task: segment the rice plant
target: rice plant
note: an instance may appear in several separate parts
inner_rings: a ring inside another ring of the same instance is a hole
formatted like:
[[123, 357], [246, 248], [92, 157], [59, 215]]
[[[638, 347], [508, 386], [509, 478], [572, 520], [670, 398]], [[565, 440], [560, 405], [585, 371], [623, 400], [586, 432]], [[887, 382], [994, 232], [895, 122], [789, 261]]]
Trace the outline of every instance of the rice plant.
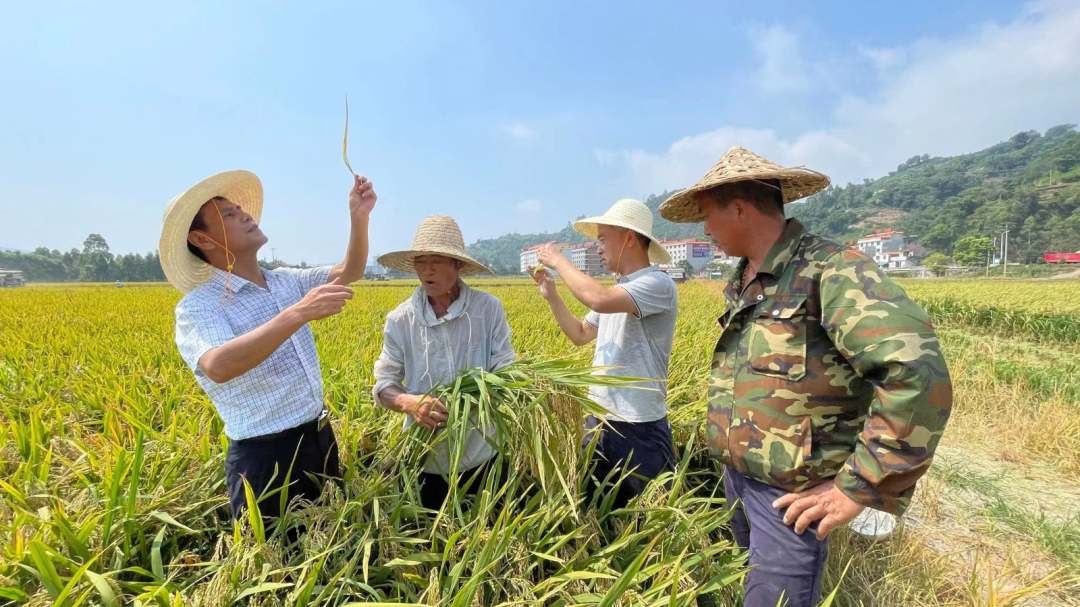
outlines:
[[[341, 315], [314, 325], [328, 402], [341, 448], [344, 482], [311, 507], [288, 511], [279, 524], [259, 528], [258, 516], [231, 523], [224, 490], [223, 458], [227, 443], [216, 414], [175, 351], [171, 313], [179, 294], [164, 286], [94, 287], [33, 287], [0, 294], [0, 603], [86, 605], [286, 605], [401, 604], [434, 605], [727, 605], [737, 603], [747, 557], [723, 536], [727, 518], [716, 469], [706, 456], [703, 425], [709, 366], [723, 304], [716, 283], [693, 281], [680, 286], [680, 310], [667, 395], [680, 465], [620, 511], [579, 500], [589, 454], [581, 449], [580, 419], [596, 407], [583, 396], [589, 382], [604, 381], [589, 370], [592, 348], [572, 346], [561, 334], [529, 280], [492, 279], [475, 285], [503, 300], [522, 362], [495, 373], [473, 370], [438, 391], [459, 419], [490, 426], [508, 476], [483, 488], [475, 498], [455, 493], [438, 513], [421, 508], [416, 490], [419, 461], [436, 440], [451, 440], [463, 427], [453, 425], [434, 437], [418, 427], [403, 432], [400, 415], [378, 408], [369, 396], [385, 313], [412, 292], [409, 281], [356, 285], [362, 292]], [[1051, 459], [1063, 470], [1076, 470], [1075, 359], [1079, 283], [942, 283], [904, 284], [950, 332], [944, 342], [958, 385], [957, 410], [943, 444], [961, 437], [994, 446], [1006, 427], [1027, 452]], [[898, 544], [862, 552], [838, 550], [825, 581], [830, 592], [853, 554], [863, 555], [851, 568], [853, 578], [890, 570], [888, 592], [895, 592], [912, 570], [947, 577], [948, 566], [911, 567], [904, 560], [916, 552]], [[904, 594], [955, 604], [939, 580]], [[873, 592], [841, 583], [835, 604]], [[300, 524], [307, 530], [298, 544], [290, 546], [285, 529]], [[1057, 429], [1052, 444], [1045, 437], [1044, 427]], [[1018, 430], [1017, 419], [1034, 425]]]

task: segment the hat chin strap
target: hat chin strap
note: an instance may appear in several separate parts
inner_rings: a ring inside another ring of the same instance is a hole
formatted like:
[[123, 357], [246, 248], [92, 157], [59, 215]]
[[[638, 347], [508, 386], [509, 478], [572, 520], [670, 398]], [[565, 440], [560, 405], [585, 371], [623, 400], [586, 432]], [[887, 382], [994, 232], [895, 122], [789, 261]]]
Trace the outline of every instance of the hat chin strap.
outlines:
[[759, 184], [776, 190], [783, 193], [783, 188], [761, 180], [755, 179], [750, 180]]
[[228, 238], [223, 216], [216, 203], [212, 205], [217, 213], [222, 229], [224, 244], [218, 241], [204, 231], [203, 235], [214, 244], [222, 248], [225, 253], [227, 274], [225, 288], [227, 293], [231, 292], [231, 287], [233, 272], [236, 260], [236, 256], [230, 249], [228, 245]]
[[[619, 271], [621, 264], [621, 259], [625, 251], [625, 248], [628, 243], [628, 239], [624, 238], [620, 250], [618, 257], [616, 259], [614, 272], [618, 278], [624, 275]], [[633, 234], [632, 230], [627, 229], [625, 234]]]

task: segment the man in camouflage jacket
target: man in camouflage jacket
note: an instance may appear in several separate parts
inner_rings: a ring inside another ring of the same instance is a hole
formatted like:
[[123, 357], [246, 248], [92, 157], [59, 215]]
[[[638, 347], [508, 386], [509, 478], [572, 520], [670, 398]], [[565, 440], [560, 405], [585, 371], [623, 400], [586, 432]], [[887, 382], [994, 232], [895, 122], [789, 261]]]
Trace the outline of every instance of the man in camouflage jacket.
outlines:
[[928, 315], [867, 256], [807, 232], [797, 220], [784, 220], [783, 204], [826, 188], [829, 178], [804, 168], [782, 168], [742, 148], [732, 148], [699, 183], [666, 200], [659, 211], [671, 221], [705, 221], [705, 230], [727, 254], [742, 257], [724, 293], [726, 313], [719, 319], [720, 335], [713, 357], [709, 390], [708, 435], [711, 452], [726, 464], [725, 492], [734, 509], [731, 527], [737, 541], [751, 553], [744, 601], [747, 606], [775, 605], [782, 595], [790, 605], [817, 605], [827, 533], [857, 516], [866, 506], [898, 515], [908, 507], [916, 482], [928, 468], [951, 409], [951, 381]]

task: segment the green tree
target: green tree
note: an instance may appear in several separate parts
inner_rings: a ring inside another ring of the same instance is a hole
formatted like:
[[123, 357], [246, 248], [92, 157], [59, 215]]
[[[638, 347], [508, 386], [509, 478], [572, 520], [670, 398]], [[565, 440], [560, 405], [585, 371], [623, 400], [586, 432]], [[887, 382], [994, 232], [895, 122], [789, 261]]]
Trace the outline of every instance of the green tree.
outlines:
[[953, 254], [953, 258], [958, 264], [965, 265], [973, 265], [984, 264], [992, 247], [992, 242], [989, 236], [968, 235], [958, 240], [954, 246]]
[[944, 254], [940, 252], [934, 252], [929, 254], [924, 261], [924, 265], [936, 275], [941, 276], [944, 272], [946, 267], [951, 264], [951, 260]]
[[106, 281], [112, 279], [114, 258], [105, 239], [99, 234], [90, 234], [84, 242], [84, 246], [79, 262], [79, 279], [85, 281]]

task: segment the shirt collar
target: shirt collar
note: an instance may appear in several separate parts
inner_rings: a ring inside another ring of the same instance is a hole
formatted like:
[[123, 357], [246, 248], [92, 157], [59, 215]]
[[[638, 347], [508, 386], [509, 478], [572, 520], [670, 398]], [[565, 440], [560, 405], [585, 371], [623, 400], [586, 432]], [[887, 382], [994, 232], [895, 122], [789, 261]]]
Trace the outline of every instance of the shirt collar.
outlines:
[[647, 265], [647, 266], [623, 276], [619, 276], [616, 281], [618, 283], [624, 283], [633, 280], [650, 272], [657, 270], [658, 269], [651, 265]]
[[[757, 272], [758, 275], [767, 274], [774, 277], [779, 276], [798, 250], [805, 231], [804, 227], [797, 219], [788, 219], [780, 237], [767, 254]], [[724, 292], [729, 309], [737, 307], [742, 289], [747, 288], [742, 283], [742, 279], [747, 262], [747, 258], [742, 258], [731, 275]]]
[[459, 295], [450, 305], [445, 316], [437, 318], [422, 285], [415, 290], [412, 299], [414, 309], [418, 317], [425, 326], [432, 326], [452, 320], [464, 314], [470, 298], [472, 290], [459, 278], [457, 285], [459, 289]]
[[213, 266], [209, 282], [213, 285], [220, 289], [223, 292], [230, 291], [233, 293], [239, 293], [249, 287], [256, 287], [255, 284], [234, 274], [229, 273]]

